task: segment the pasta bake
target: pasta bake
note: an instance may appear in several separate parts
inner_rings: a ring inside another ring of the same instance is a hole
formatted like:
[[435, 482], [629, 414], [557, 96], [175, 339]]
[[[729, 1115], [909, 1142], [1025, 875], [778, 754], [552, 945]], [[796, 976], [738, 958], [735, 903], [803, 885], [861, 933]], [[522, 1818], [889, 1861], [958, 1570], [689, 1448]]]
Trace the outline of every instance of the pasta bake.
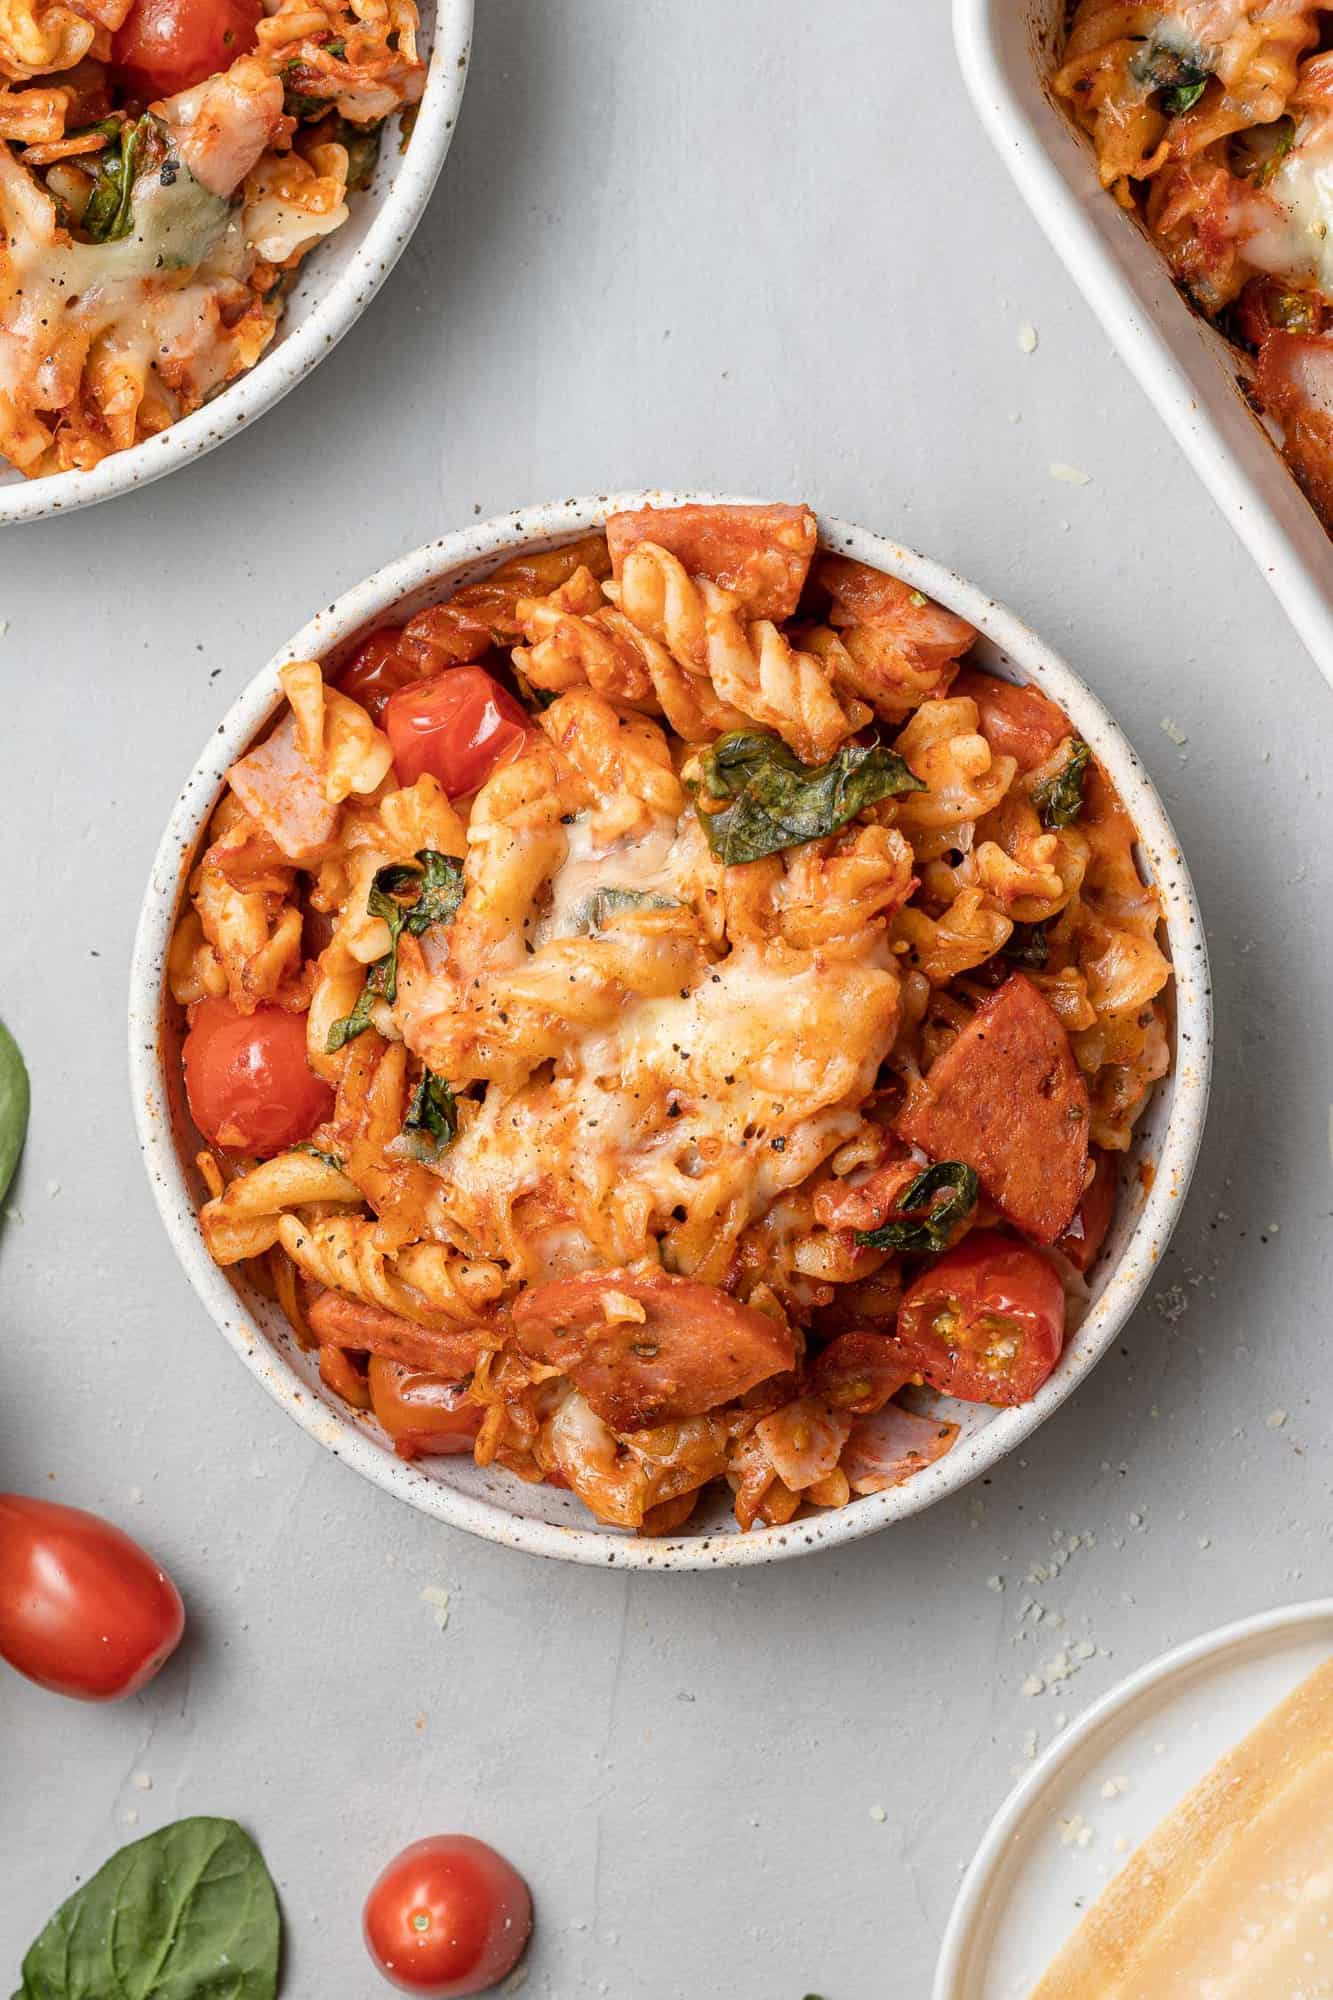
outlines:
[[426, 79], [412, 0], [0, 0], [0, 455], [26, 476], [84, 469], [169, 427], [255, 363], [272, 338], [301, 259], [348, 218], [348, 201], [370, 182], [384, 119], [417, 103]]
[[1175, 0], [1171, 5], [1136, 5], [1124, 0], [1077, 0], [1055, 88], [1093, 140], [1102, 184], [1140, 218], [1191, 301], [1229, 336], [1246, 360], [1246, 386], [1253, 402], [1279, 436], [1284, 456], [1326, 528], [1333, 529], [1333, 172], [1333, 10], [1321, 0]]
[[808, 507], [686, 506], [612, 514], [603, 533], [515, 559], [334, 659], [285, 665], [278, 718], [231, 769], [189, 876], [167, 963], [204, 1186], [200, 1223], [212, 1259], [247, 1271], [279, 1302], [331, 1393], [384, 1431], [404, 1457], [471, 1450], [479, 1463], [572, 1489], [602, 1522], [652, 1535], [679, 1530], [712, 1482], [727, 1481], [741, 1528], [851, 1502], [907, 1479], [951, 1449], [958, 1429], [941, 1397], [1006, 1406], [1030, 1400], [1053, 1369], [1116, 1207], [1116, 1160], [1170, 1054], [1158, 899], [1135, 865], [1135, 829], [1095, 755], [1049, 698], [969, 665], [974, 628], [895, 577], [821, 548]]

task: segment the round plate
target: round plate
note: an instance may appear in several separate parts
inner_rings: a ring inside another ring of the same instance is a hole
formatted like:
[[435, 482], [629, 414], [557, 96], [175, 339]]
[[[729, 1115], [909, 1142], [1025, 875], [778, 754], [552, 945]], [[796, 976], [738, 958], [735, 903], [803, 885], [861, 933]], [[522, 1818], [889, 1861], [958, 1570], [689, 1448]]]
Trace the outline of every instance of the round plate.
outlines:
[[948, 1924], [934, 1983], [933, 2000], [1024, 2000], [1102, 1889], [1132, 1852], [1217, 1761], [1333, 1653], [1333, 1598], [1281, 1608], [1216, 1630], [1160, 1657], [1110, 1691], [1052, 1746], [1010, 1796], [991, 1824], [967, 1873]]

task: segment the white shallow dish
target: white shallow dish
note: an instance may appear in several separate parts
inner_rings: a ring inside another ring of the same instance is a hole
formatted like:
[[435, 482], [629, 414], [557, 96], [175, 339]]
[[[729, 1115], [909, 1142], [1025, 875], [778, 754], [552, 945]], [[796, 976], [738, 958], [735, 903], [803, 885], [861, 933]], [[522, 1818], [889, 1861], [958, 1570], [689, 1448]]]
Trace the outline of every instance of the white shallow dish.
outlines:
[[1235, 350], [1180, 296], [1158, 248], [1098, 183], [1092, 147], [1049, 93], [1067, 0], [952, 0], [956, 47], [966, 84], [987, 131], [1040, 224], [1123, 357], [1254, 559], [1325, 677], [1333, 682], [1333, 546], [1241, 390]]
[[[1099, 1699], [1048, 1751], [1011, 1795], [989, 1828], [963, 1882], [947, 1929], [933, 1987], [933, 2000], [1024, 2000], [1105, 1885], [1176, 1803], [1280, 1701], [1333, 1653], [1333, 1598], [1273, 1610], [1209, 1633], [1158, 1658]], [[1067, 1838], [1068, 1823], [1080, 1818], [1094, 1833], [1086, 1848]], [[1109, 1801], [1102, 1796], [1103, 1784], [1127, 1779], [1127, 1789]]]
[[1028, 1405], [1006, 1410], [950, 1404], [964, 1432], [950, 1453], [900, 1487], [783, 1526], [737, 1533], [725, 1492], [710, 1502], [694, 1533], [671, 1540], [642, 1540], [596, 1524], [574, 1495], [455, 1457], [408, 1463], [392, 1455], [377, 1427], [326, 1396], [313, 1357], [301, 1353], [279, 1308], [211, 1263], [195, 1218], [204, 1192], [192, 1163], [197, 1145], [184, 1110], [173, 1008], [165, 991], [164, 962], [185, 879], [226, 773], [280, 704], [276, 670], [291, 658], [342, 658], [376, 624], [404, 617], [484, 574], [521, 547], [547, 548], [585, 533], [622, 508], [720, 496], [655, 492], [609, 495], [538, 506], [455, 532], [390, 564], [320, 613], [259, 673], [216, 730], [174, 808], [154, 864], [138, 928], [131, 972], [130, 1036], [132, 1091], [144, 1159], [169, 1237], [202, 1303], [244, 1361], [303, 1428], [369, 1478], [441, 1520], [536, 1554], [637, 1569], [703, 1568], [768, 1562], [845, 1542], [914, 1514], [975, 1478], [1015, 1447], [1068, 1396], [1121, 1329], [1145, 1286], [1179, 1212], [1200, 1144], [1208, 1094], [1212, 1041], [1211, 996], [1202, 924], [1190, 878], [1160, 800], [1122, 733], [1082, 682], [1011, 613], [928, 557], [841, 520], [820, 518], [821, 543], [890, 571], [972, 621], [984, 635], [971, 658], [1010, 679], [1034, 680], [1062, 706], [1108, 768], [1141, 834], [1141, 863], [1161, 889], [1174, 981], [1173, 1067], [1139, 1121], [1112, 1235], [1092, 1279], [1095, 1301], [1051, 1378]]
[[397, 117], [387, 123], [371, 186], [350, 197], [348, 222], [315, 247], [301, 265], [273, 340], [255, 366], [196, 411], [158, 435], [105, 459], [90, 471], [70, 471], [28, 480], [0, 459], [0, 526], [73, 511], [148, 484], [210, 451], [272, 407], [326, 356], [360, 316], [394, 266], [422, 215], [452, 141], [467, 72], [473, 25], [473, 0], [422, 0], [420, 45], [430, 51], [426, 84], [409, 144], [401, 152]]

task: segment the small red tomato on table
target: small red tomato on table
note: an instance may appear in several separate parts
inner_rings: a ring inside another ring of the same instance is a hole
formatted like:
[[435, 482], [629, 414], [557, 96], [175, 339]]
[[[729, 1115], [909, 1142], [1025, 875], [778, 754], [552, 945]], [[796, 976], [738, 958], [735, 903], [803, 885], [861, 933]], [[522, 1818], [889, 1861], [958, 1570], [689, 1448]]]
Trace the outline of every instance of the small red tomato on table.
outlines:
[[194, 1006], [182, 1051], [187, 1097], [195, 1124], [210, 1144], [266, 1158], [302, 1141], [332, 1113], [335, 1099], [331, 1087], [310, 1069], [306, 1053], [306, 1014], [263, 1004], [246, 1015], [224, 1000], [207, 999]]
[[0, 1654], [23, 1675], [49, 1690], [88, 1701], [118, 1700], [137, 1692], [154, 1676], [178, 1644], [184, 1628], [184, 1608], [173, 1582], [146, 1551], [111, 1523], [80, 1509], [6, 1492], [0, 1495]]
[[532, 728], [530, 719], [517, 700], [480, 666], [457, 666], [409, 684], [390, 696], [383, 709], [382, 724], [393, 750], [395, 768], [400, 785], [412, 785], [425, 773], [435, 777], [451, 799], [475, 793], [499, 763], [517, 752]]
[[225, 69], [255, 48], [262, 0], [137, 0], [112, 40], [112, 63], [130, 89], [146, 101], [171, 96]]
[[1063, 1346], [1066, 1306], [1063, 1284], [1053, 1264], [1037, 1250], [997, 1230], [978, 1229], [932, 1261], [907, 1290], [899, 1310], [896, 1340], [903, 1357], [933, 1388], [961, 1399], [1008, 1406], [1029, 1401], [1057, 1364]]
[[485, 1843], [466, 1835], [442, 1835], [421, 1840], [403, 1850], [376, 1880], [365, 1905], [363, 1927], [368, 1952], [385, 1978], [403, 1991], [432, 2000], [456, 2000], [488, 1990], [508, 1975], [526, 1947], [532, 1925], [531, 1897], [525, 1882], [505, 1859]]

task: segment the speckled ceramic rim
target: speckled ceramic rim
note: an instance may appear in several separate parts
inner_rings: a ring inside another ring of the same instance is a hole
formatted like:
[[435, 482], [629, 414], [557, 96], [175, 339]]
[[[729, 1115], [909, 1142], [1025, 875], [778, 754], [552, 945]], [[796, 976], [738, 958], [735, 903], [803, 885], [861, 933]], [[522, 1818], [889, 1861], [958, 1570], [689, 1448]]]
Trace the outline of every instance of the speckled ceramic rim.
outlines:
[[316, 1398], [268, 1341], [202, 1243], [195, 1201], [173, 1138], [162, 1052], [165, 956], [184, 877], [229, 765], [244, 751], [279, 703], [276, 669], [293, 658], [326, 656], [383, 620], [403, 600], [430, 602], [527, 544], [547, 547], [593, 529], [619, 508], [721, 497], [656, 491], [581, 499], [533, 507], [451, 534], [388, 565], [320, 613], [258, 674], [211, 738], [173, 811], [157, 855], [137, 931], [131, 977], [130, 1040], [133, 1099], [145, 1165], [170, 1239], [196, 1291], [225, 1336], [278, 1402], [307, 1430], [377, 1484], [451, 1525], [539, 1555], [631, 1569], [696, 1569], [772, 1562], [849, 1541], [915, 1514], [978, 1477], [1019, 1444], [1063, 1402], [1117, 1335], [1150, 1278], [1181, 1206], [1201, 1141], [1209, 1087], [1212, 1039], [1211, 996], [1202, 924], [1191, 881], [1164, 809], [1132, 748], [1095, 696], [1016, 616], [933, 560], [865, 529], [821, 516], [821, 544], [893, 573], [970, 620], [990, 642], [986, 665], [1038, 683], [1064, 708], [1110, 772], [1140, 833], [1143, 856], [1162, 894], [1175, 980], [1175, 1048], [1165, 1117], [1156, 1116], [1152, 1184], [1122, 1254], [1100, 1283], [1097, 1298], [1054, 1374], [1029, 1404], [995, 1413], [980, 1430], [902, 1486], [781, 1527], [651, 1540], [531, 1519], [455, 1489], [391, 1455], [344, 1412]]
[[92, 470], [0, 485], [0, 526], [73, 511], [141, 487], [208, 453], [272, 407], [325, 357], [360, 316], [395, 265], [421, 217], [452, 142], [467, 73], [473, 26], [473, 0], [439, 0], [426, 82], [412, 135], [362, 242], [299, 327], [279, 335], [256, 365], [205, 405], [155, 437], [105, 459]]
[[960, 1887], [943, 1940], [932, 1989], [932, 2000], [971, 2000], [970, 1974], [977, 1926], [985, 1914], [1011, 1844], [1030, 1815], [1039, 1809], [1052, 1781], [1094, 1736], [1164, 1683], [1224, 1653], [1250, 1649], [1257, 1641], [1307, 1625], [1321, 1625], [1333, 1618], [1333, 1597], [1276, 1608], [1217, 1628], [1159, 1656], [1110, 1689], [1056, 1739], [1006, 1799], [988, 1827]]

